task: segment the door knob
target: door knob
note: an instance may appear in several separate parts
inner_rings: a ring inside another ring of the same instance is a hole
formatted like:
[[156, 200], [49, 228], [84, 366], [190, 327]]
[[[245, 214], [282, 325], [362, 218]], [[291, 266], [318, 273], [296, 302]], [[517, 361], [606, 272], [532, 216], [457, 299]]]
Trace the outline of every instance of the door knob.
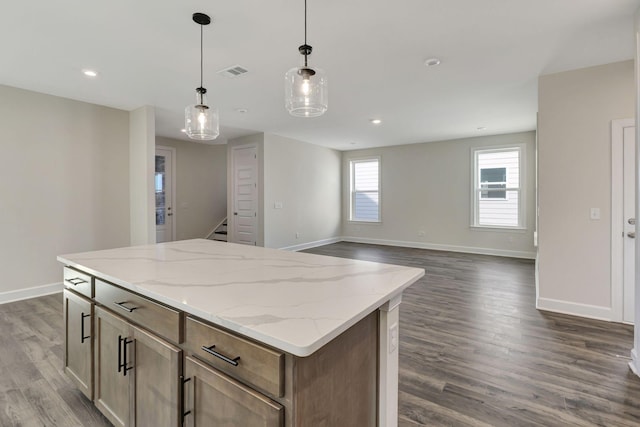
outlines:
[[628, 231], [627, 236], [631, 238], [635, 238], [636, 237], [636, 233], [634, 232], [629, 232]]
[[628, 220], [628, 224], [633, 225], [637, 224], [636, 223], [636, 219], [634, 218], [629, 218]]

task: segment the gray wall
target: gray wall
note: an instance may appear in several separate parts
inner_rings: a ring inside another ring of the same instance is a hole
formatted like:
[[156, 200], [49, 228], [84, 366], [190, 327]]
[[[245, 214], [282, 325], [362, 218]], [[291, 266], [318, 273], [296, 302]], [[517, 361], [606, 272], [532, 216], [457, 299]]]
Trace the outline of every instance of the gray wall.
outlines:
[[[343, 165], [342, 204], [343, 234], [348, 240], [459, 251], [532, 258], [536, 255], [533, 243], [533, 233], [535, 225], [535, 132], [489, 136], [343, 152]], [[472, 148], [506, 145], [520, 143], [526, 144], [524, 180], [524, 186], [526, 230], [501, 230], [479, 229], [471, 227]], [[354, 223], [349, 221], [349, 159], [368, 156], [381, 156], [381, 178], [382, 222], [378, 224]]]
[[[539, 131], [538, 135], [539, 155], [539, 253], [538, 257], [539, 285], [539, 307], [581, 315], [606, 318], [610, 316], [611, 300], [611, 120], [634, 117], [634, 67], [633, 60], [605, 65], [543, 76], [539, 80]], [[590, 220], [591, 207], [601, 208], [601, 219], [597, 221]]]
[[[264, 151], [264, 198], [265, 246], [275, 248], [295, 247], [311, 242], [315, 242], [339, 237], [341, 233], [341, 155], [338, 151], [271, 134], [265, 134]], [[282, 209], [274, 209], [275, 202], [282, 202]]]
[[62, 282], [62, 266], [55, 260], [58, 254], [125, 246], [130, 242], [129, 203], [129, 113], [123, 111], [0, 85], [0, 136], [3, 164], [0, 170], [0, 193], [1, 197], [0, 222], [0, 270], [4, 274], [0, 286], [0, 302], [29, 295], [28, 288]]
[[155, 145], [160, 146], [174, 147], [176, 151], [176, 170], [174, 174], [176, 182], [176, 204], [174, 208], [176, 224], [176, 233], [175, 240], [180, 240], [196, 238], [205, 238], [224, 218], [227, 214], [227, 172], [226, 145], [214, 145], [157, 137]]

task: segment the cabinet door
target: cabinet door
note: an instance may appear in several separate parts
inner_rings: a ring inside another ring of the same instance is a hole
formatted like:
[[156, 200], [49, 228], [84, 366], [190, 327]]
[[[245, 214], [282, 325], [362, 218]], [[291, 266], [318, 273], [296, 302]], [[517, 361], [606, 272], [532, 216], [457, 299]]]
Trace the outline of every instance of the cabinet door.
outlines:
[[214, 426], [219, 427], [235, 427], [240, 426], [263, 427], [283, 427], [283, 407], [270, 399], [232, 379], [224, 374], [191, 357], [185, 357], [185, 364], [185, 415], [185, 425], [196, 427]]
[[135, 375], [131, 377], [135, 384], [135, 426], [181, 426], [180, 412], [181, 392], [180, 386], [182, 350], [142, 329], [133, 326], [133, 334], [135, 354], [134, 364]]
[[130, 326], [125, 320], [97, 306], [95, 312], [94, 334], [95, 358], [95, 379], [94, 394], [96, 407], [116, 426], [131, 426], [130, 419], [131, 409], [134, 400], [130, 398], [130, 380], [134, 374], [131, 361], [132, 357], [133, 341], [130, 335]]
[[93, 400], [93, 372], [92, 368], [93, 354], [92, 334], [93, 312], [93, 303], [86, 299], [66, 289], [63, 291], [65, 335], [64, 360], [64, 369], [66, 374], [75, 382], [77, 386], [89, 399]]

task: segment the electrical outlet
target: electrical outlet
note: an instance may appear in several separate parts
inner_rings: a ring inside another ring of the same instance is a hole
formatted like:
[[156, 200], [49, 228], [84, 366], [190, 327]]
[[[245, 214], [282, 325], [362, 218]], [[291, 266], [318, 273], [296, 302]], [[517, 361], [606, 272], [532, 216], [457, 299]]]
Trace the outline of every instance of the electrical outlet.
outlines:
[[598, 208], [591, 208], [590, 211], [590, 219], [593, 220], [600, 220], [600, 209]]
[[302, 233], [298, 232], [295, 233], [296, 239], [299, 239], [301, 237]]
[[398, 325], [399, 324], [395, 323], [389, 327], [389, 354], [391, 354], [397, 350], [398, 346]]

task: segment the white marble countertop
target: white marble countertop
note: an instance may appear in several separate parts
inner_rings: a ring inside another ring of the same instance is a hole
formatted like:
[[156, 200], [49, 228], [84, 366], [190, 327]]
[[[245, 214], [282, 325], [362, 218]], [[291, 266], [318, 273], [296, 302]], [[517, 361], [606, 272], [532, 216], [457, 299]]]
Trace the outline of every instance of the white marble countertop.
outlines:
[[199, 239], [64, 255], [58, 257], [58, 261], [88, 273], [284, 351], [302, 357], [310, 355], [408, 287], [425, 274], [423, 269], [299, 253]]

